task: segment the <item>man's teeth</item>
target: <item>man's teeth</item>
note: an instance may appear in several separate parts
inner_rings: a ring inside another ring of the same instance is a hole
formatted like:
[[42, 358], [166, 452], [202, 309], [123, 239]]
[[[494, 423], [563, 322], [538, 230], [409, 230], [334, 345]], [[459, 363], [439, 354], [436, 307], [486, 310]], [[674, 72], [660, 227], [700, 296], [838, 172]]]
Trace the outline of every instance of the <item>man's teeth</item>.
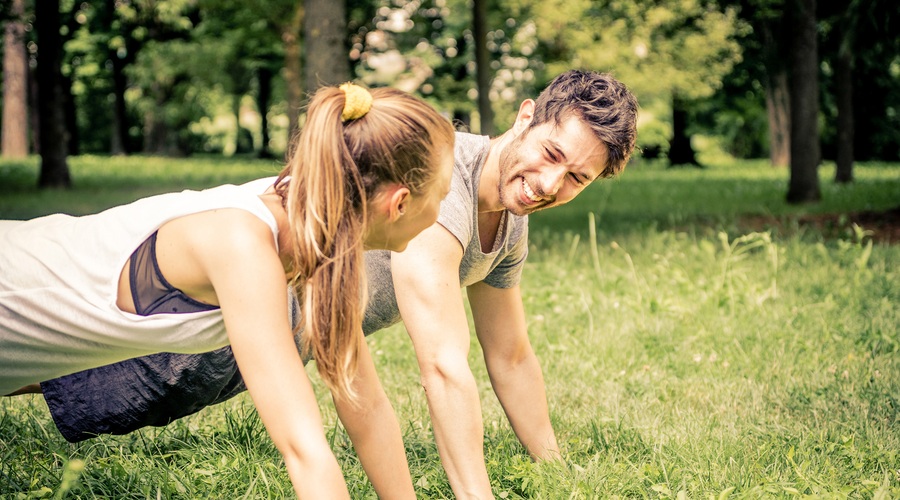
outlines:
[[526, 195], [531, 201], [538, 202], [543, 200], [534, 193], [525, 179], [523, 177], [523, 188]]

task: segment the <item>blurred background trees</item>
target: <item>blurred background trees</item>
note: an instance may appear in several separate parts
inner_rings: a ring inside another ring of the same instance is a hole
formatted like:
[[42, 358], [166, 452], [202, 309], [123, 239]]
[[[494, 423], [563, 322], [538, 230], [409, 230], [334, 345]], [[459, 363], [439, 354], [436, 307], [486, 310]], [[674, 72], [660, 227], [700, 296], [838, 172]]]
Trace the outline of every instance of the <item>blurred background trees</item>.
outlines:
[[391, 85], [422, 96], [463, 127], [476, 132], [498, 133], [510, 126], [520, 100], [534, 96], [556, 74], [573, 67], [612, 72], [635, 92], [641, 104], [638, 158], [702, 167], [702, 151], [719, 150], [739, 158], [768, 158], [774, 167], [791, 169], [790, 196], [795, 202], [814, 201], [818, 195], [817, 167], [823, 159], [837, 161], [836, 182], [851, 182], [854, 160], [900, 160], [900, 33], [898, 4], [892, 0], [540, 0], [250, 0], [239, 2], [223, 0], [2, 0], [0, 7], [4, 28], [3, 156], [42, 155], [42, 184], [66, 185], [65, 155], [88, 153], [185, 155], [210, 154], [282, 155], [302, 118], [303, 98], [319, 85], [355, 79], [372, 86]]

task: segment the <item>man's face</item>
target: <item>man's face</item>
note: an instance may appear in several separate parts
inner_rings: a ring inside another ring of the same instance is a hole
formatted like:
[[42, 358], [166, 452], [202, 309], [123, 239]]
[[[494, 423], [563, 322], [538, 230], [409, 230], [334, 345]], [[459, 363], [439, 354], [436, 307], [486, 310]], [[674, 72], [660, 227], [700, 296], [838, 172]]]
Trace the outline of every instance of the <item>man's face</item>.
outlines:
[[499, 190], [501, 204], [514, 215], [526, 215], [543, 209], [561, 205], [573, 199], [588, 185], [599, 176], [607, 160], [607, 147], [595, 137], [588, 125], [575, 115], [563, 119], [559, 124], [548, 122], [535, 127], [526, 129], [511, 141], [501, 152], [499, 160], [500, 181]]

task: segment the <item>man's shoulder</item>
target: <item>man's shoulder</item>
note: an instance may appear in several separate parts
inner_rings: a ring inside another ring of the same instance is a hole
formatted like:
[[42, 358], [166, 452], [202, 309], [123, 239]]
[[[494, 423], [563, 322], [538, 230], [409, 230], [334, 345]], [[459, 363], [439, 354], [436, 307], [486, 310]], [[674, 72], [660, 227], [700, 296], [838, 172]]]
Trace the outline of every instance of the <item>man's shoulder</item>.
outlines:
[[457, 170], [462, 170], [471, 174], [483, 164], [490, 146], [490, 137], [462, 132], [456, 132], [455, 139], [455, 149], [454, 153]]

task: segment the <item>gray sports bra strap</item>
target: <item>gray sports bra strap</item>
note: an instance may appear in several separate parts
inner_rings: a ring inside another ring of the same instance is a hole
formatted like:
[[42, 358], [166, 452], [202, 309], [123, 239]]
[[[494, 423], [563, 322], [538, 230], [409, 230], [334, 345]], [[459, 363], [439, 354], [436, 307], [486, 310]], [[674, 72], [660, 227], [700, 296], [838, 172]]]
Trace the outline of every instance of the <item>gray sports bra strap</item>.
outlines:
[[156, 246], [157, 232], [153, 232], [133, 253], [130, 260], [130, 280], [131, 292], [137, 314], [143, 316], [167, 313], [186, 313], [206, 311], [219, 309], [218, 306], [203, 303], [190, 298], [181, 291], [173, 287], [160, 272], [156, 255]]

